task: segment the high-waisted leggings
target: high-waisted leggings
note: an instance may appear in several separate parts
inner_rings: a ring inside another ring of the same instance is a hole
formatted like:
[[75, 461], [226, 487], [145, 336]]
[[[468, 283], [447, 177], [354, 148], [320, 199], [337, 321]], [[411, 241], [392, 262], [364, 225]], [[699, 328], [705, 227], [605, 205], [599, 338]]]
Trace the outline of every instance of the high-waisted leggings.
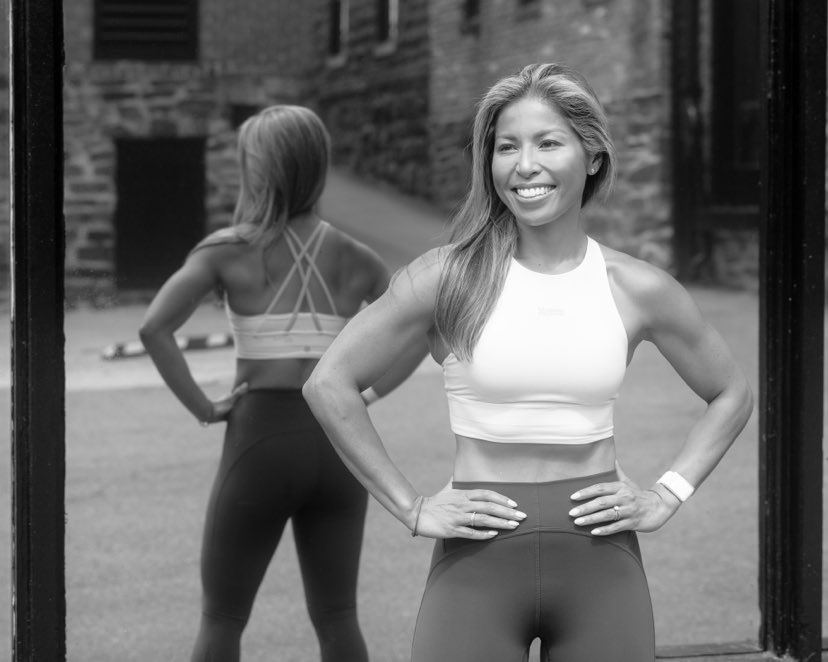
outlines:
[[514, 531], [502, 532], [491, 540], [481, 541], [459, 538], [437, 540], [414, 634], [411, 662], [526, 662], [532, 641], [540, 637], [542, 662], [652, 662], [654, 658], [654, 628], [651, 602], [635, 532], [626, 531], [605, 537], [590, 535], [591, 527], [577, 527], [567, 512], [576, 505], [569, 496], [587, 485], [618, 479], [614, 471], [605, 473], [545, 483], [454, 482], [456, 489], [492, 489], [514, 500], [527, 516]]
[[318, 637], [323, 662], [366, 662], [368, 657], [357, 619], [356, 596], [358, 569], [368, 494], [342, 463], [298, 390], [255, 390], [239, 398], [229, 417], [221, 460], [209, 502], [203, 538], [201, 566], [203, 590], [203, 609], [201, 627], [192, 660], [223, 662], [238, 660], [241, 634], [248, 621], [256, 594], [286, 524], [291, 519], [309, 614]]

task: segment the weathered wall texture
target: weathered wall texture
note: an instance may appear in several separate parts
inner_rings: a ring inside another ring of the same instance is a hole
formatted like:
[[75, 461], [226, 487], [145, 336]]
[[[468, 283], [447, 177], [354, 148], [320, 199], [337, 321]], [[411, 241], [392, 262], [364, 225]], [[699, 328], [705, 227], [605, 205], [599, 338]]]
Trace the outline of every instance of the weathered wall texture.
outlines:
[[113, 217], [116, 203], [115, 176], [117, 167], [114, 140], [119, 137], [206, 137], [207, 229], [227, 224], [234, 205], [237, 185], [234, 128], [230, 121], [235, 104], [258, 107], [280, 102], [297, 103], [304, 97], [309, 29], [285, 3], [254, 2], [242, 13], [233, 0], [204, 0], [199, 7], [199, 58], [194, 62], [94, 61], [92, 46], [92, 0], [71, 0], [64, 4], [66, 63], [64, 89], [65, 192], [67, 301], [83, 298], [106, 305], [115, 294], [114, 234]]
[[428, 2], [424, 0], [407, 0], [399, 2], [399, 37], [394, 43], [382, 44], [377, 39], [376, 0], [350, 0], [349, 35], [342, 57], [330, 58], [326, 50], [328, 29], [327, 16], [320, 12], [314, 41], [318, 49], [316, 59], [321, 65], [314, 99], [333, 136], [335, 162], [358, 174], [389, 183], [406, 192], [432, 198], [429, 175], [428, 124], [431, 111], [428, 92], [429, 61], [428, 54]]
[[[330, 57], [330, 3], [326, 0], [248, 0], [242, 12], [235, 0], [199, 1], [199, 54], [193, 62], [97, 61], [93, 59], [93, 0], [68, 0], [63, 4], [66, 48], [65, 91], [65, 207], [67, 234], [67, 292], [69, 300], [95, 295], [103, 305], [115, 296], [116, 138], [201, 137], [206, 138], [206, 230], [228, 223], [236, 197], [235, 130], [231, 119], [237, 106], [260, 107], [279, 102], [304, 103], [319, 111], [333, 135], [335, 164], [436, 203], [449, 213], [460, 201], [468, 186], [470, 129], [477, 100], [494, 81], [534, 61], [565, 61], [583, 72], [595, 87], [607, 109], [620, 160], [618, 184], [610, 200], [587, 209], [589, 231], [605, 243], [665, 267], [672, 267], [670, 140], [670, 3], [665, 0], [480, 0], [478, 17], [468, 21], [465, 0], [399, 0], [399, 37], [384, 45], [378, 37], [376, 0], [348, 0], [348, 32], [342, 55]], [[718, 231], [709, 257], [710, 279], [743, 287], [756, 283], [756, 231]], [[0, 192], [1, 221], [7, 224], [8, 188]], [[0, 120], [8, 119], [8, 94], [0, 103]], [[3, 244], [0, 272], [7, 273], [8, 251]], [[8, 163], [0, 164], [0, 178], [8, 182]], [[8, 80], [0, 76], [0, 87], [8, 90]]]
[[430, 147], [432, 198], [451, 208], [462, 198], [468, 183], [469, 156], [465, 148], [469, 140], [475, 103], [492, 83], [532, 62], [561, 61], [575, 67], [589, 79], [609, 113], [612, 134], [619, 153], [619, 177], [615, 193], [606, 205], [593, 205], [588, 212], [590, 232], [611, 245], [664, 266], [670, 264], [669, 177], [666, 166], [669, 117], [669, 63], [667, 55], [665, 3], [655, 0], [560, 0], [556, 2], [537, 1], [522, 5], [511, 0], [493, 0], [483, 3], [477, 26], [464, 24], [461, 4], [452, 0], [436, 0], [431, 3], [431, 98]]

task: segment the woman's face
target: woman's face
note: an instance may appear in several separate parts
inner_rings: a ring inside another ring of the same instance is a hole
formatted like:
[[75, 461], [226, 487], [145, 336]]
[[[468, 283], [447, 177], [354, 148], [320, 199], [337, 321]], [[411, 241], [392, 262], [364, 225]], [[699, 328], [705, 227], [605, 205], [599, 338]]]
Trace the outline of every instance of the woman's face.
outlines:
[[563, 116], [549, 104], [535, 97], [524, 97], [509, 104], [502, 109], [495, 126], [494, 146], [491, 167], [494, 187], [499, 197], [514, 215], [520, 225], [538, 226], [565, 219], [577, 221], [580, 211], [582, 195], [588, 171], [593, 165], [593, 160], [585, 152], [580, 139]]

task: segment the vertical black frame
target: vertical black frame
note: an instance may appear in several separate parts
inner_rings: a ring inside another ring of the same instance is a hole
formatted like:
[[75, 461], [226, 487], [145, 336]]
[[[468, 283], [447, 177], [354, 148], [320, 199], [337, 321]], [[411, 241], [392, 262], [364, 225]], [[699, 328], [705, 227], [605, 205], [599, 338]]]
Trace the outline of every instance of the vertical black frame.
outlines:
[[675, 173], [693, 173], [702, 161], [700, 130], [700, 86], [698, 57], [699, 11], [698, 0], [671, 0], [671, 60], [670, 64], [671, 96], [671, 140], [673, 240], [673, 248], [677, 273], [680, 280], [692, 280], [696, 275], [696, 211], [698, 207], [698, 186], [696, 177], [686, 176], [678, 177]]
[[821, 659], [823, 342], [825, 230], [825, 147], [826, 3], [822, 0], [762, 0], [761, 49], [765, 67], [763, 106], [764, 135], [760, 213], [760, 411], [760, 551], [759, 586], [762, 621], [759, 640], [766, 651], [804, 661]]
[[11, 225], [13, 251], [11, 328], [12, 348], [11, 430], [12, 476], [12, 592], [13, 660], [30, 662], [64, 660], [66, 655], [65, 633], [64, 516], [65, 450], [63, 327], [63, 240], [62, 13], [59, 0], [10, 0], [11, 33], [10, 48], [11, 79], [12, 216]]

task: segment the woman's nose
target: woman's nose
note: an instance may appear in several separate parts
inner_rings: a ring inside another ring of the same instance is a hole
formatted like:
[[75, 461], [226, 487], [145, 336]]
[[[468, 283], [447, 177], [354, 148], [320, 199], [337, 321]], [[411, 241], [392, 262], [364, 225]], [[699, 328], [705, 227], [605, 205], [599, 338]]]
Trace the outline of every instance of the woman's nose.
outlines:
[[533, 151], [529, 150], [522, 150], [516, 164], [516, 173], [523, 177], [528, 177], [538, 172], [539, 168]]

